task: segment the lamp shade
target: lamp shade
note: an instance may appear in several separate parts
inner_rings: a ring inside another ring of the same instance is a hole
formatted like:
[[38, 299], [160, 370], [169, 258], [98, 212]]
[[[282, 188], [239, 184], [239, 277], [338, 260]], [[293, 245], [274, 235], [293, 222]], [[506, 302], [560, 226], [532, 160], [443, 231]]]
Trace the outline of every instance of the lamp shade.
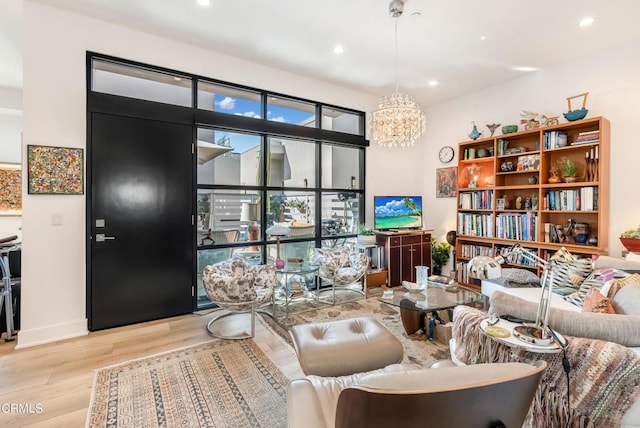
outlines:
[[243, 203], [241, 209], [240, 221], [245, 222], [250, 222], [258, 220], [258, 203]]
[[289, 234], [290, 230], [287, 226], [277, 224], [270, 227], [266, 230], [266, 233], [271, 236], [278, 236], [280, 237], [285, 236]]
[[501, 277], [501, 267], [499, 261], [491, 257], [485, 256], [476, 256], [469, 261], [467, 268], [470, 277], [477, 279], [493, 279]]

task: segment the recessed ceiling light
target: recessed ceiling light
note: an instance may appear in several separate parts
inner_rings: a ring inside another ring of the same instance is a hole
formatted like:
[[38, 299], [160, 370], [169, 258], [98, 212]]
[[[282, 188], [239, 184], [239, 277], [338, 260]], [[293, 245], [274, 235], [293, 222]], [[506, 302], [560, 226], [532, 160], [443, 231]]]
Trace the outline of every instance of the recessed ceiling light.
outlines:
[[483, 35], [481, 37], [480, 35], [480, 40], [484, 41], [485, 39], [486, 41], [487, 37]]
[[412, 11], [411, 16], [417, 17], [421, 16], [421, 12], [413, 12]]
[[341, 44], [340, 46], [339, 44], [335, 46], [333, 50], [334, 53], [340, 55], [338, 54], [342, 54], [344, 51], [344, 49]]
[[198, 4], [199, 4], [203, 6], [209, 6], [210, 4], [210, 0], [196, 0]]
[[536, 71], [537, 69], [538, 68], [527, 66], [522, 66], [518, 67], [513, 67], [513, 70], [527, 72]]
[[595, 19], [592, 17], [585, 17], [579, 22], [579, 26], [581, 27], [585, 27], [590, 25], [593, 24]]
[[176, 76], [173, 77], [174, 81], [175, 81], [179, 82], [183, 80], [181, 79], [183, 78]]
[[433, 87], [438, 85], [439, 84], [438, 81], [434, 80], [433, 80], [429, 82], [429, 86]]

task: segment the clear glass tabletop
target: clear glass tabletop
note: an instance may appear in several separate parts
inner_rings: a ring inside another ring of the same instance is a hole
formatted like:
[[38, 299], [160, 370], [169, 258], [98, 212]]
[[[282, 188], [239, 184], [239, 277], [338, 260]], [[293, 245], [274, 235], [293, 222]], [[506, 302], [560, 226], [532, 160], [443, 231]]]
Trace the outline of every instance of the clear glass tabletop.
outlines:
[[305, 274], [314, 273], [319, 270], [319, 264], [307, 262], [301, 263], [290, 262], [286, 262], [284, 267], [281, 269], [277, 269], [277, 273], [284, 274]]
[[401, 286], [394, 288], [392, 297], [386, 298], [383, 296], [378, 298], [379, 301], [387, 304], [405, 309], [417, 311], [432, 311], [451, 308], [460, 305], [465, 305], [482, 302], [482, 293], [459, 285], [444, 285], [439, 283], [429, 282], [427, 288], [422, 291], [409, 291]]

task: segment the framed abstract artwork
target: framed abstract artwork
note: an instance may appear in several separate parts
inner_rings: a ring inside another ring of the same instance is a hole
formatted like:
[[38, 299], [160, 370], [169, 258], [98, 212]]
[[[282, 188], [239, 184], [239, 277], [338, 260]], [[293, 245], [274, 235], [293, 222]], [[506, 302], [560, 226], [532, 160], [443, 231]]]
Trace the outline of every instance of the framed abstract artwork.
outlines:
[[450, 167], [446, 168], [440, 168], [436, 169], [436, 198], [448, 198], [457, 196], [457, 167]]
[[22, 192], [21, 177], [21, 164], [5, 163], [0, 163], [0, 215], [4, 216], [9, 215], [21, 215], [22, 209], [22, 201], [21, 196]]
[[54, 147], [47, 146], [27, 145], [28, 194], [51, 194], [78, 195], [84, 193], [84, 149], [76, 148]]

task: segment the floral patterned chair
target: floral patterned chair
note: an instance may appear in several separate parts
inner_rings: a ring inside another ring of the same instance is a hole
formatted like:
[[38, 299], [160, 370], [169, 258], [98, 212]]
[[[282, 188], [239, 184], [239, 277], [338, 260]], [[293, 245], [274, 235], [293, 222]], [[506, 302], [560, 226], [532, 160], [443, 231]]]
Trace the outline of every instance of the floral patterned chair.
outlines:
[[[313, 261], [319, 264], [319, 269], [318, 276], [324, 281], [331, 285], [332, 298], [330, 303], [335, 304], [336, 301], [335, 296], [336, 290], [346, 289], [366, 295], [366, 272], [369, 266], [369, 257], [364, 253], [354, 252], [348, 247], [337, 247], [335, 248], [318, 248], [314, 249]], [[362, 284], [361, 289], [355, 289], [348, 286], [362, 280]]]
[[[203, 284], [208, 297], [211, 301], [228, 312], [215, 316], [207, 325], [207, 330], [212, 336], [229, 339], [243, 339], [255, 336], [255, 314], [258, 307], [269, 302], [274, 303], [274, 290], [276, 283], [276, 269], [274, 265], [250, 265], [240, 258], [234, 258], [225, 261], [206, 266], [203, 271]], [[250, 313], [251, 325], [250, 334], [227, 336], [214, 331], [213, 324], [221, 318], [240, 313]]]

